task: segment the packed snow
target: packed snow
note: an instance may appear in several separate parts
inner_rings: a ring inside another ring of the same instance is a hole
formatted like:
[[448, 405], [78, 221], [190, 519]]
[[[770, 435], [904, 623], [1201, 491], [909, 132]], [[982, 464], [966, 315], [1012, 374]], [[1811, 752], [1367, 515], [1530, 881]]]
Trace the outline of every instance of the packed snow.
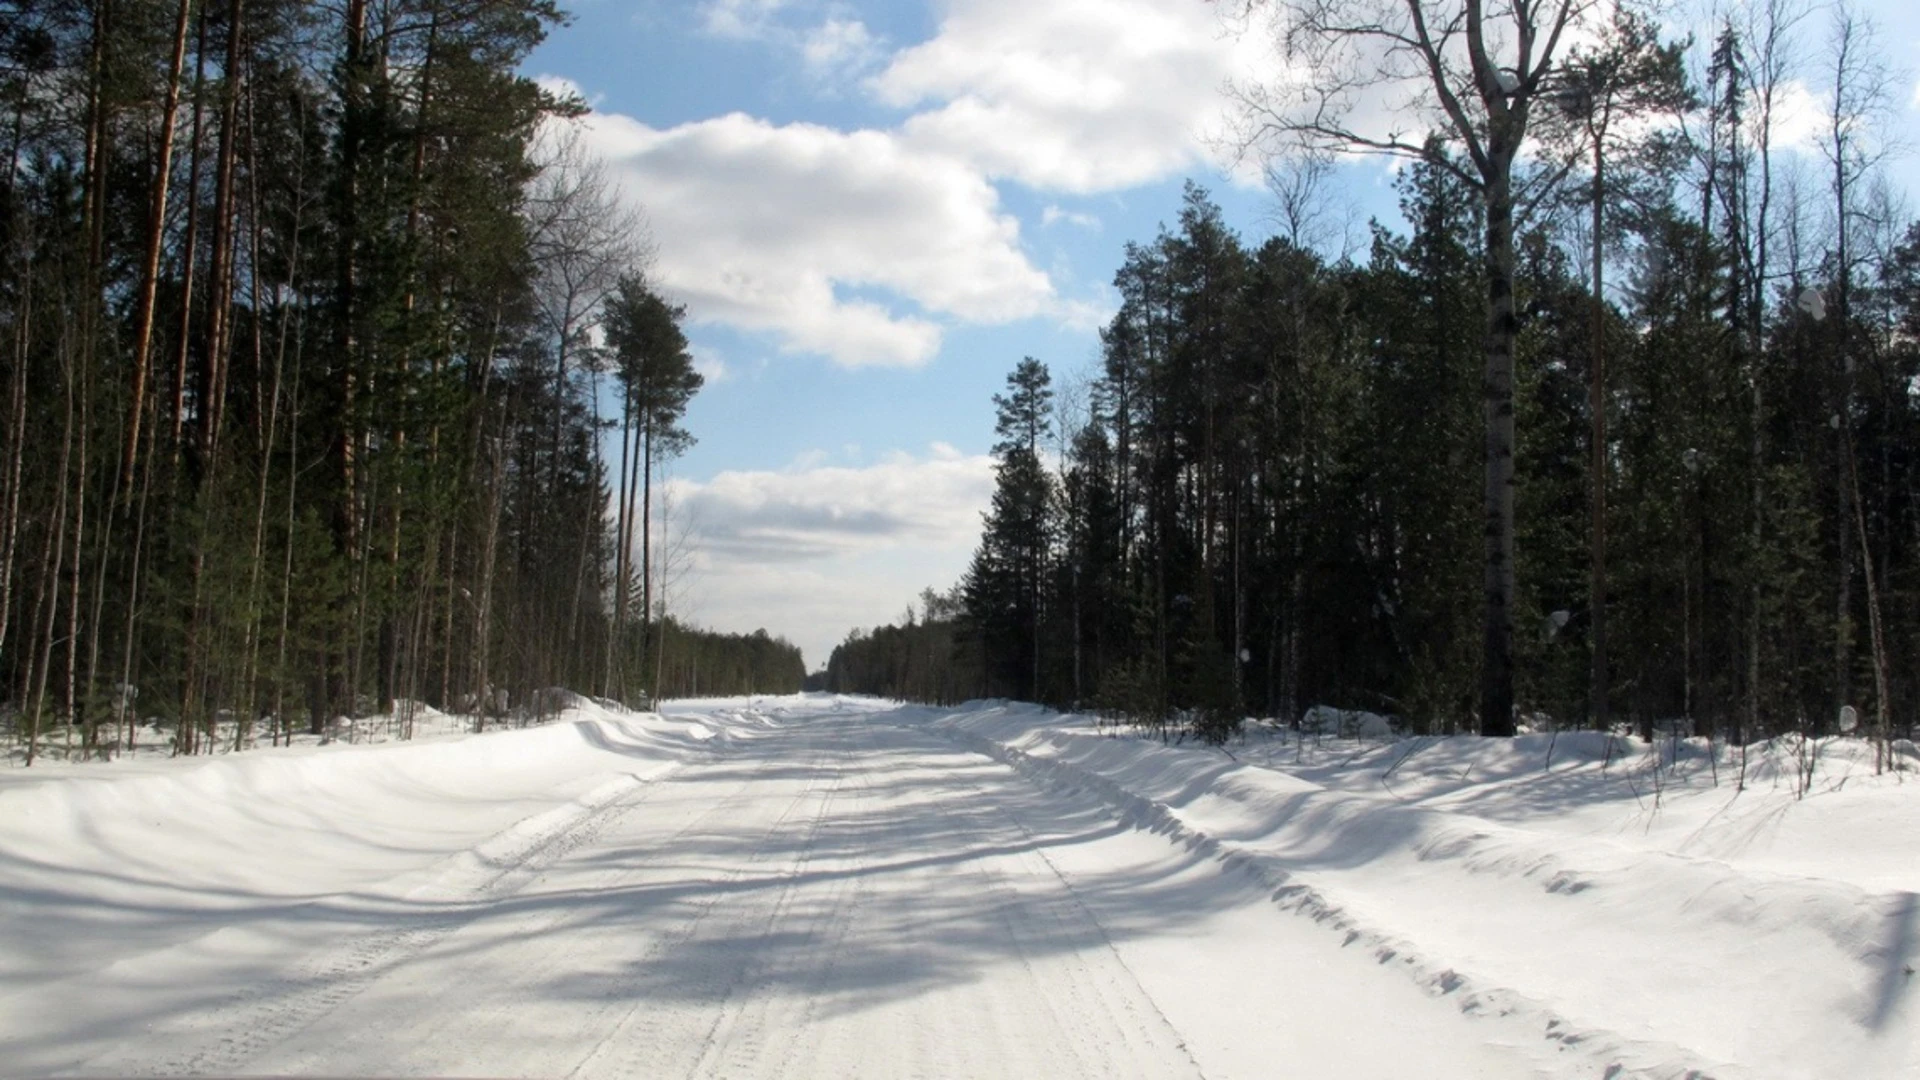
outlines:
[[1223, 749], [1171, 744], [1085, 718], [999, 701], [942, 709], [825, 695], [670, 702], [662, 716], [577, 700], [550, 723], [471, 736], [427, 722], [408, 743], [301, 745], [200, 758], [0, 768], [0, 1074], [519, 1076], [1920, 1077], [1913, 969], [1920, 960], [1920, 763], [1903, 743], [1886, 771], [1857, 740], [1726, 747], [1581, 734], [1400, 739], [1380, 719], [1316, 713], [1304, 733], [1257, 725]]

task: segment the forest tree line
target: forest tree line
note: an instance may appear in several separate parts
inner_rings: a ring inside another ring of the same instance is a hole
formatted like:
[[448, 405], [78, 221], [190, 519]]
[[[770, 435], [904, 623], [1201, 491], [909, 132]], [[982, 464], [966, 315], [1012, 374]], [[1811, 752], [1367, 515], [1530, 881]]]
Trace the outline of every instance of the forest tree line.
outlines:
[[[1437, 135], [1398, 179], [1404, 230], [1373, 224], [1365, 247], [1342, 257], [1315, 243], [1324, 163], [1275, 172], [1277, 236], [1249, 246], [1192, 184], [1176, 224], [1127, 249], [1097, 371], [1064, 387], [1031, 357], [1016, 365], [997, 404], [996, 489], [970, 570], [950, 593], [927, 592], [902, 625], [853, 632], [828, 665], [831, 689], [935, 701], [1001, 696], [1104, 711], [1155, 726], [1180, 721], [1217, 740], [1251, 714], [1295, 720], [1316, 703], [1396, 714], [1420, 732], [1622, 723], [1648, 735], [1658, 722], [1741, 741], [1789, 731], [1831, 733], [1856, 715], [1863, 734], [1910, 735], [1920, 683], [1920, 230], [1880, 173], [1886, 113], [1862, 27], [1840, 11], [1819, 54], [1788, 53], [1814, 26], [1780, 2], [1718, 25], [1702, 72], [1685, 71], [1681, 49], [1628, 18], [1578, 63], [1637, 84], [1605, 83], [1620, 108], [1608, 137], [1591, 98], [1569, 102], [1516, 173], [1535, 194], [1514, 233], [1514, 476], [1513, 717], [1482, 717], [1486, 443], [1483, 403], [1488, 257], [1485, 192]], [[1793, 71], [1831, 90], [1822, 140], [1798, 156], [1769, 145], [1764, 115]]]
[[648, 284], [648, 237], [568, 123], [585, 109], [518, 74], [520, 63], [563, 16], [550, 0], [347, 0], [335, 6], [280, 0], [8, 0], [0, 3], [0, 356], [0, 716], [31, 758], [42, 735], [58, 724], [90, 751], [110, 752], [134, 722], [159, 721], [184, 753], [294, 730], [415, 700], [479, 716], [551, 686], [637, 702], [670, 685], [771, 689], [798, 683], [765, 635], [714, 636], [665, 623], [654, 542], [654, 473], [692, 440], [679, 421], [699, 384], [675, 308]]
[[784, 638], [771, 636], [762, 628], [746, 634], [717, 632], [684, 624], [670, 614], [661, 619], [656, 630], [661, 640], [653, 655], [658, 668], [656, 684], [661, 698], [736, 696], [751, 694], [796, 693], [802, 690], [807, 676], [801, 649]]

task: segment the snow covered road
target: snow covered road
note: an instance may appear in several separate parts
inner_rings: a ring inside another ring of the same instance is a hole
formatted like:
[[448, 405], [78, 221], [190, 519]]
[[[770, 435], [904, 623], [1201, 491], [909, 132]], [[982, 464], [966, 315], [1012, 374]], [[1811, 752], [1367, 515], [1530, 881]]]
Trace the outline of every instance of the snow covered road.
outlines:
[[[600, 720], [348, 755], [239, 756], [154, 777], [50, 782], [5, 791], [7, 807], [70, 832], [36, 848], [47, 828], [11, 832], [0, 853], [0, 1071], [9, 1074], [200, 1074], [616, 1077], [1193, 1076], [1495, 1077], [1576, 1074], [1547, 1039], [1496, 1018], [1473, 1019], [1305, 919], [1278, 911], [1258, 883], [1185, 844], [1127, 823], [1096, 795], [1045, 785], [881, 706], [789, 698], [777, 715], [694, 704], [668, 720]], [[271, 763], [338, 760], [308, 783], [352, 789], [323, 842], [289, 842], [285, 829], [222, 819], [236, 799], [197, 805]], [[520, 754], [450, 772], [436, 764], [453, 749], [521, 742]], [[85, 815], [71, 810], [75, 782], [107, 790]], [[360, 774], [379, 767], [402, 779], [366, 786]]]

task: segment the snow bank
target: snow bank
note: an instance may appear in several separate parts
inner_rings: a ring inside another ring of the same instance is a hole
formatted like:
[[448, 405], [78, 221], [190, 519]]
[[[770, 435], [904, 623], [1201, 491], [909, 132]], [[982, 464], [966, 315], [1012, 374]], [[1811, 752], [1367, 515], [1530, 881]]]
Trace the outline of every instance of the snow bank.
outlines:
[[437, 881], [483, 872], [632, 788], [658, 778], [705, 744], [679, 723], [578, 702], [557, 720], [539, 727], [371, 746], [307, 746], [204, 758], [66, 765], [54, 770], [6, 770], [0, 790], [0, 921], [36, 927], [36, 933], [0, 935], [0, 963], [9, 993], [35, 981], [100, 967], [210, 933], [235, 919], [350, 892], [399, 898], [433, 895]]
[[1095, 792], [1136, 826], [1160, 832], [1256, 876], [1281, 908], [1313, 918], [1467, 1011], [1529, 1016], [1570, 1049], [1645, 1076], [1913, 1076], [1920, 1073], [1912, 968], [1920, 956], [1920, 784], [1874, 775], [1857, 748], [1830, 745], [1807, 798], [1789, 780], [1806, 747], [1758, 747], [1738, 793], [1733, 761], [1600, 736], [1427, 739], [1321, 749], [1253, 744], [1231, 753], [1100, 734], [1091, 721], [1023, 706], [980, 703], [928, 726], [1046, 782]]
[[1335, 734], [1343, 738], [1388, 739], [1395, 734], [1392, 722], [1385, 716], [1361, 710], [1340, 709], [1319, 704], [1308, 709], [1301, 718], [1300, 728], [1305, 732]]

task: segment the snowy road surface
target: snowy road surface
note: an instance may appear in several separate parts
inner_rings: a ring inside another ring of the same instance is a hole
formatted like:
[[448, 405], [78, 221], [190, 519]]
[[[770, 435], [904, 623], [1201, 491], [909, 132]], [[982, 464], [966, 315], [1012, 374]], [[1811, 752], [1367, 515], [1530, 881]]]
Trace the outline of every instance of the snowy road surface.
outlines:
[[[1255, 881], [1078, 791], [1042, 783], [926, 729], [834, 698], [785, 699], [784, 712], [592, 721], [431, 745], [301, 756], [245, 755], [148, 777], [54, 780], [4, 791], [27, 822], [0, 862], [0, 1073], [525, 1076], [1497, 1077], [1584, 1074], [1545, 1038], [1495, 1017], [1471, 1018], [1307, 919], [1278, 910]], [[489, 744], [509, 753], [436, 765]]]

